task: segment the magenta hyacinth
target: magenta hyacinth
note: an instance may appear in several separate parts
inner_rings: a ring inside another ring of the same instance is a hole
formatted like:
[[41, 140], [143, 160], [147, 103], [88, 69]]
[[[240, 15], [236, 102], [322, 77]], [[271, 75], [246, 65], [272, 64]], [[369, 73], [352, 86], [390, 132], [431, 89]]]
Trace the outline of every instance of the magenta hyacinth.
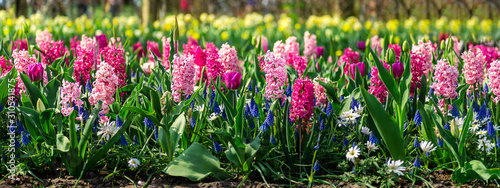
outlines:
[[432, 56], [433, 46], [431, 42], [429, 41], [426, 43], [419, 41], [418, 45], [413, 45], [413, 47], [411, 53], [411, 70], [412, 76], [410, 92], [413, 97], [414, 91], [416, 85], [419, 89], [420, 88], [421, 78], [423, 74], [424, 74], [428, 75], [428, 71], [432, 71]]
[[326, 82], [329, 79], [325, 78], [315, 78], [314, 81], [314, 95], [316, 99], [315, 107], [324, 108], [328, 102], [327, 97], [325, 90], [325, 89], [318, 81]]
[[163, 52], [163, 56], [162, 65], [167, 69], [171, 68], [170, 67], [170, 63], [169, 60], [171, 47], [170, 46], [170, 41], [171, 41], [170, 37], [168, 38], [164, 37], [160, 40], [162, 40]]
[[[469, 49], [473, 49], [473, 50], [477, 57], [478, 55], [478, 53], [481, 52], [485, 59], [486, 63], [486, 69], [487, 71], [490, 67], [490, 64], [495, 60], [499, 59], [500, 57], [500, 55], [498, 47], [489, 47], [482, 45], [471, 46], [473, 44], [469, 45]], [[455, 49], [455, 46], [454, 47]]]
[[474, 53], [471, 49], [469, 51], [462, 53], [463, 62], [464, 62], [463, 68], [463, 72], [465, 80], [468, 85], [469, 83], [471, 87], [475, 87], [476, 89], [481, 88], [484, 79], [485, 61], [485, 56], [481, 53], [483, 52], [478, 51], [478, 53]]
[[287, 79], [287, 72], [285, 66], [285, 59], [278, 57], [272, 52], [268, 51], [264, 58], [263, 66], [263, 70], [266, 74], [266, 83], [265, 92], [264, 96], [268, 99], [284, 99], [284, 91], [282, 87], [284, 86]]
[[109, 106], [115, 101], [115, 97], [114, 97], [116, 89], [120, 86], [120, 81], [118, 76], [115, 72], [114, 68], [106, 62], [99, 62], [98, 69], [96, 73], [96, 79], [93, 84], [92, 92], [89, 98], [90, 105], [96, 105], [99, 101], [103, 101], [100, 113], [104, 115], [108, 113], [110, 109]]
[[172, 84], [172, 94], [175, 102], [179, 102], [184, 99], [188, 96], [193, 94], [194, 87], [195, 83], [195, 78], [194, 59], [192, 55], [179, 56], [175, 53], [173, 61]]
[[312, 34], [310, 34], [307, 30], [304, 35], [304, 56], [308, 59], [317, 57], [316, 56], [317, 50], [317, 46], [316, 35]]
[[297, 78], [294, 83], [293, 88], [292, 98], [290, 112], [290, 119], [295, 122], [296, 128], [297, 130], [301, 126], [306, 125], [310, 120], [313, 114], [313, 110], [315, 105], [314, 100], [314, 86], [311, 81], [307, 78]]
[[[371, 76], [370, 80], [371, 84], [370, 84], [368, 92], [378, 98], [378, 99], [381, 103], [385, 103], [388, 93], [388, 91], [386, 87], [382, 81], [379, 76], [379, 72], [376, 66], [373, 66], [371, 69]], [[388, 71], [390, 69], [390, 65], [384, 62], [383, 65]]]
[[451, 65], [445, 60], [447, 59], [441, 59], [436, 66], [436, 69], [434, 73], [434, 80], [437, 81], [433, 83], [431, 87], [435, 90], [435, 94], [441, 96], [446, 99], [452, 99], [456, 97], [457, 95], [456, 89], [458, 84], [458, 77], [459, 73], [458, 72], [457, 67]]
[[26, 71], [25, 71], [27, 75], [33, 83], [34, 82], [40, 81], [43, 79], [44, 71], [45, 73], [44, 66], [41, 64], [43, 63], [36, 63], [32, 64], [29, 64]]
[[147, 41], [147, 53], [149, 56], [149, 61], [154, 61], [154, 54], [159, 60], [162, 57], [160, 52], [158, 43], [153, 41]]
[[145, 53], [141, 42], [136, 42], [138, 43], [133, 44], [133, 52], [136, 53], [137, 53], [137, 59], [141, 59], [144, 55], [145, 57]]
[[13, 67], [11, 62], [5, 59], [5, 57], [1, 56], [0, 57], [0, 66], [1, 70], [0, 74], [1, 74], [0, 78], [4, 77], [12, 68]]
[[100, 54], [104, 57], [104, 62], [106, 62], [111, 66], [113, 67], [116, 75], [118, 76], [119, 80], [120, 86], [125, 86], [127, 77], [126, 71], [125, 58], [125, 52], [121, 44], [111, 44], [103, 49]]
[[296, 69], [300, 76], [304, 73], [306, 68], [307, 68], [307, 62], [305, 58], [305, 57], [296, 54], [290, 53], [289, 54], [288, 62], [287, 64], [292, 66]]
[[85, 35], [82, 35], [82, 39], [79, 46], [77, 48], [77, 52], [76, 50], [77, 57], [74, 62], [74, 75], [73, 75], [76, 81], [82, 83], [86, 83], [91, 77], [90, 73], [94, 68], [97, 62], [98, 54], [98, 50], [96, 40], [95, 38], [86, 37]]
[[240, 87], [241, 83], [241, 79], [242, 77], [241, 73], [237, 72], [228, 72], [230, 73], [225, 73], [225, 77], [224, 75], [226, 87], [231, 90], [236, 90]]
[[67, 50], [64, 46], [64, 45], [63, 41], [53, 41], [52, 39], [52, 35], [47, 29], [44, 31], [36, 34], [36, 40], [37, 46], [41, 49], [40, 56], [41, 54], [42, 63], [49, 65], [53, 63], [52, 62], [58, 58], [63, 56], [67, 51]]
[[355, 75], [355, 72], [352, 72], [351, 69], [351, 64], [356, 65], [359, 63], [359, 58], [360, 56], [358, 52], [354, 51], [350, 48], [346, 48], [344, 51], [344, 53], [340, 58], [338, 62], [338, 64], [340, 67], [343, 63], [344, 65], [344, 73], [354, 79]]
[[287, 38], [285, 42], [286, 42], [285, 47], [285, 51], [290, 54], [291, 53], [297, 55], [299, 55], [300, 51], [299, 43], [295, 41], [297, 40], [297, 38], [293, 36], [291, 36]]
[[218, 50], [214, 45], [213, 43], [206, 43], [206, 48], [204, 51], [205, 55], [206, 53], [207, 78], [215, 82], [217, 78], [219, 75], [224, 76], [220, 74], [224, 71], [224, 68], [219, 60]]
[[70, 114], [74, 109], [73, 105], [75, 105], [79, 108], [81, 108], [83, 104], [83, 102], [80, 98], [81, 94], [81, 86], [77, 83], [72, 83], [65, 80], [63, 80], [61, 90], [61, 103], [60, 101], [61, 107], [61, 113], [65, 116], [69, 116]]
[[[194, 51], [192, 55], [194, 55], [195, 61], [196, 76], [196, 80], [198, 81], [200, 80], [202, 75], [201, 74], [203, 70], [203, 68], [206, 64], [206, 55], [204, 51], [202, 50], [200, 46], [197, 46]], [[206, 72], [205, 70], [203, 77], [206, 79]]]
[[108, 46], [108, 42], [107, 38], [105, 34], [103, 34], [95, 36], [98, 46], [99, 50], [101, 50]]
[[500, 60], [495, 60], [489, 65], [491, 65], [489, 70], [488, 68], [488, 72], [487, 74], [489, 82], [488, 86], [491, 87], [492, 92], [497, 96], [494, 98], [494, 102], [497, 103], [500, 101]]
[[14, 43], [13, 41], [12, 47], [13, 51], [17, 50], [21, 51], [22, 50], [28, 50], [28, 48], [27, 39], [17, 39]]
[[218, 61], [222, 63], [224, 70], [225, 73], [234, 72], [239, 72], [238, 58], [236, 48], [235, 50], [234, 46], [232, 47], [226, 43], [221, 46], [221, 48], [218, 53], [219, 57]]

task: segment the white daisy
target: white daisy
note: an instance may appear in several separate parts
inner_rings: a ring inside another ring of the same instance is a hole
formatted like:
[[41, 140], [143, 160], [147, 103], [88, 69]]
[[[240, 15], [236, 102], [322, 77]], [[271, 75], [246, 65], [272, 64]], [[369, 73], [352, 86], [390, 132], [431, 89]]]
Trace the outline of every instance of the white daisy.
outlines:
[[424, 151], [422, 152], [429, 153], [436, 150], [436, 148], [433, 144], [432, 142], [428, 141], [423, 141], [420, 143], [421, 149]]
[[347, 160], [352, 161], [350, 162], [354, 162], [356, 158], [360, 155], [360, 148], [359, 150], [358, 146], [353, 146], [355, 147], [351, 147], [348, 151], [346, 155]]
[[492, 148], [493, 150], [495, 146], [494, 143], [493, 143], [485, 137], [482, 137], [484, 138], [478, 140], [478, 150], [481, 151], [486, 150], [487, 153], [488, 151], [488, 153], [492, 151]]
[[209, 121], [213, 121], [217, 119], [219, 117], [217, 113], [212, 113], [209, 117]]
[[362, 126], [361, 128], [361, 132], [366, 135], [370, 135], [372, 133], [370, 129], [368, 127]]
[[406, 169], [406, 167], [402, 166], [401, 166], [404, 162], [405, 161], [397, 160], [398, 161], [391, 160], [389, 157], [389, 159], [386, 164], [386, 165], [389, 169], [389, 173], [393, 172], [399, 175], [399, 176], [403, 175], [403, 173]]
[[203, 105], [199, 105], [195, 106], [194, 111], [199, 111], [200, 113], [203, 112], [204, 108], [204, 103]]
[[493, 129], [496, 131], [500, 131], [500, 126], [496, 125], [493, 125]]
[[371, 142], [372, 141], [367, 141], [367, 143], [365, 145], [367, 146], [368, 150], [373, 151], [378, 150], [379, 149], [377, 145], [376, 144]]
[[361, 116], [356, 112], [352, 110], [350, 110], [346, 112], [343, 112], [343, 116], [342, 114], [340, 117], [342, 120], [347, 122], [351, 124], [355, 124], [356, 123], [356, 119]]
[[102, 136], [105, 140], [107, 140], [111, 137], [115, 135], [119, 130], [121, 128], [117, 127], [115, 121], [109, 121], [105, 123], [100, 125], [99, 127], [98, 136]]
[[485, 130], [480, 130], [476, 132], [476, 135], [480, 136], [478, 137], [480, 138], [485, 137], [487, 133], [487, 131]]
[[473, 132], [477, 132], [477, 131], [480, 127], [481, 126], [477, 123], [473, 123], [469, 128], [469, 130]]
[[136, 158], [131, 158], [128, 162], [129, 169], [130, 168], [134, 169], [136, 168], [140, 165], [140, 161]]

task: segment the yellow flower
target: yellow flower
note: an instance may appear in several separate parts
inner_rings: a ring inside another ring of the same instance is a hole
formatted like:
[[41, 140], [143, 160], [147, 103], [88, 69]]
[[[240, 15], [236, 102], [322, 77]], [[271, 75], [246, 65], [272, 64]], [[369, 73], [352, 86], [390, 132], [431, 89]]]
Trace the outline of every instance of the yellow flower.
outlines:
[[250, 35], [248, 31], [244, 31], [246, 32], [242, 33], [241, 38], [245, 40], [247, 40], [248, 39]]
[[455, 19], [451, 21], [450, 24], [451, 29], [453, 33], [458, 33], [461, 25], [461, 21], [457, 19]]
[[157, 20], [153, 22], [153, 25], [155, 29], [158, 29], [160, 26], [160, 22], [161, 21]]
[[295, 27], [296, 30], [299, 30], [301, 28], [301, 24], [297, 23], [296, 23], [294, 27]]
[[337, 50], [336, 52], [336, 56], [340, 56], [344, 53], [340, 50]]
[[354, 22], [353, 29], [356, 31], [358, 31], [362, 29], [362, 24], [360, 22], [356, 22], [355, 24]]
[[3, 29], [3, 33], [5, 37], [6, 36], [9, 35], [10, 31], [8, 27], [4, 27]]
[[484, 19], [486, 20], [482, 20], [480, 24], [482, 29], [485, 33], [489, 33], [491, 31], [493, 23], [492, 24], [492, 20], [488, 19]]
[[125, 35], [130, 38], [134, 35], [134, 33], [131, 29], [127, 29], [125, 32]]
[[224, 41], [228, 40], [229, 36], [229, 33], [226, 31], [225, 31], [221, 33], [221, 39]]
[[399, 43], [401, 39], [399, 36], [395, 36], [393, 39], [395, 44], [399, 44]]
[[14, 26], [13, 25], [13, 23], [12, 19], [8, 18], [6, 21], [6, 25], [10, 27]]
[[365, 22], [365, 29], [371, 29], [372, 25], [372, 22], [368, 20], [368, 21]]
[[399, 25], [399, 20], [397, 19], [393, 19], [388, 21], [386, 26], [387, 28], [388, 29], [393, 32], [397, 32], [396, 31]]
[[377, 35], [378, 34], [378, 30], [374, 29], [371, 29], [370, 31], [371, 35]]
[[200, 21], [204, 23], [207, 22], [208, 17], [207, 13], [202, 13], [200, 16]]
[[66, 21], [66, 26], [70, 28], [73, 27], [73, 22], [72, 21], [68, 21], [67, 23]]
[[192, 35], [192, 37], [196, 40], [198, 40], [200, 38], [200, 34], [196, 32], [195, 31]]

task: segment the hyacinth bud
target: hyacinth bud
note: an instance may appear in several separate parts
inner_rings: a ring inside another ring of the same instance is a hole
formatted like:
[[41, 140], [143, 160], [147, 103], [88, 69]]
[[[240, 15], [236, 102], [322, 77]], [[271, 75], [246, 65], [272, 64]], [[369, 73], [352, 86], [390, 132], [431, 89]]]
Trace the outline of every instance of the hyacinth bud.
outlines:
[[406, 40], [403, 42], [403, 46], [402, 50], [403, 52], [408, 53], [410, 50], [409, 44]]
[[446, 45], [444, 40], [442, 40], [440, 44], [440, 49], [444, 51], [446, 49]]
[[387, 61], [385, 62], [391, 65], [396, 61], [395, 54], [394, 50], [391, 48], [389, 48], [386, 54], [385, 60]]
[[175, 22], [174, 33], [173, 38], [174, 36], [174, 41], [178, 41], [179, 37], [179, 31], [177, 17], [175, 17]]
[[454, 50], [454, 42], [451, 41], [453, 40], [448, 40], [448, 45], [447, 43], [448, 51], [450, 51]]
[[160, 100], [161, 102], [161, 110], [163, 114], [167, 114], [172, 105], [172, 103], [171, 105], [173, 97], [171, 93], [172, 92], [167, 91], [165, 92], [164, 92]]
[[45, 107], [41, 99], [39, 98], [37, 102], [37, 109], [39, 113], [40, 111], [40, 113], [44, 111], [45, 111]]
[[452, 119], [450, 125], [450, 130], [452, 134], [452, 136], [456, 137], [457, 139], [459, 135], [459, 130], [456, 123], [454, 119]]
[[368, 55], [368, 60], [370, 61], [374, 61], [373, 55], [370, 53]]

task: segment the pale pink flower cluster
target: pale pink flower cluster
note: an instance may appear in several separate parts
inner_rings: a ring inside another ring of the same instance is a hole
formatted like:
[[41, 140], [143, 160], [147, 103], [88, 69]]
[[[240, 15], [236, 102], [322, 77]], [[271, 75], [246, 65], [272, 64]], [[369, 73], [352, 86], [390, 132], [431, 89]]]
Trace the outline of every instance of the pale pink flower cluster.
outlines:
[[272, 52], [268, 51], [264, 58], [263, 70], [266, 74], [266, 85], [265, 92], [264, 96], [268, 99], [280, 99], [284, 98], [283, 94], [284, 92], [282, 88], [287, 80], [287, 72], [285, 66], [285, 59], [278, 57]]
[[424, 74], [428, 75], [428, 72], [432, 72], [432, 53], [434, 48], [431, 42], [429, 41], [426, 43], [419, 41], [418, 45], [413, 45], [413, 47], [411, 53], [411, 70], [412, 76], [410, 92], [413, 95], [416, 85], [419, 89], [422, 75]]
[[471, 85], [471, 87], [480, 88], [484, 79], [484, 75], [485, 63], [486, 62], [485, 57], [482, 53], [483, 52], [479, 51], [475, 53], [471, 50], [468, 51], [463, 53], [462, 54], [463, 61], [464, 63], [463, 68], [463, 72], [466, 83]]
[[117, 88], [119, 87], [120, 83], [118, 75], [114, 72], [114, 68], [106, 62], [101, 62], [98, 67], [96, 74], [96, 79], [93, 84], [92, 93], [89, 98], [90, 105], [96, 105], [99, 101], [103, 101], [101, 109], [100, 114], [107, 114], [110, 110], [109, 106], [115, 101], [114, 96]]
[[323, 108], [328, 103], [327, 96], [325, 90], [325, 89], [318, 81], [326, 82], [328, 80], [325, 78], [315, 78], [314, 81], [314, 94], [316, 98], [316, 101], [315, 106], [318, 107]]
[[170, 63], [169, 61], [171, 46], [170, 48], [170, 43], [171, 39], [170, 37], [168, 38], [164, 37], [162, 38], [163, 54], [163, 58], [162, 65], [167, 69], [171, 68], [170, 67]]
[[80, 84], [76, 83], [69, 82], [65, 80], [64, 79], [62, 84], [61, 91], [61, 103], [60, 101], [61, 107], [61, 113], [65, 116], [69, 116], [72, 111], [74, 110], [73, 105], [75, 105], [79, 108], [81, 108], [83, 104], [83, 102], [80, 98], [81, 94], [81, 88]]
[[87, 80], [91, 79], [91, 70], [95, 69], [94, 65], [95, 66], [97, 62], [98, 54], [98, 48], [97, 43], [95, 38], [87, 37], [84, 35], [82, 35], [82, 39], [76, 50], [77, 57], [74, 62], [74, 77], [77, 82], [83, 81], [85, 84]]
[[180, 102], [182, 95], [186, 97], [193, 94], [194, 87], [195, 83], [195, 71], [194, 62], [195, 60], [193, 56], [191, 55], [178, 56], [176, 53], [174, 56], [173, 62], [172, 85], [172, 94], [175, 102]]
[[445, 60], [447, 59], [443, 59], [439, 60], [434, 73], [434, 80], [437, 81], [432, 84], [431, 88], [434, 88], [436, 95], [441, 95], [443, 98], [448, 99], [452, 99], [456, 97], [457, 95], [456, 89], [458, 85], [458, 77], [459, 73], [458, 72], [457, 67], [451, 65]]
[[381, 43], [381, 39], [377, 36], [379, 35], [374, 35], [374, 36], [370, 38], [370, 44], [373, 51], [377, 53], [377, 55], [380, 55], [383, 49], [382, 48]]
[[316, 35], [312, 34], [312, 36], [307, 30], [304, 35], [304, 57], [305, 55], [307, 59], [313, 58], [311, 57], [316, 57], [317, 53], [317, 46]]
[[[20, 73], [22, 73], [27, 70], [28, 65], [37, 63], [37, 62], [36, 58], [30, 55], [28, 51], [24, 50], [20, 50], [22, 51], [14, 51], [12, 55], [12, 57], [14, 60], [14, 67], [15, 67], [17, 71], [17, 75], [18, 75], [16, 79], [19, 87], [20, 91], [24, 91], [25, 89], [24, 83], [22, 81], [20, 75]], [[44, 80], [46, 77], [46, 72], [44, 72]]]
[[225, 73], [234, 72], [239, 72], [238, 59], [237, 52], [234, 46], [232, 47], [228, 44], [226, 43], [221, 46], [221, 48], [218, 53], [219, 54], [219, 58], [218, 61], [222, 63]]
[[277, 41], [274, 45], [273, 50], [274, 55], [277, 57], [285, 59], [285, 63], [287, 62], [288, 58], [288, 54], [285, 49], [286, 44], [282, 43], [282, 41], [281, 40]]
[[298, 55], [299, 55], [299, 44], [300, 43], [296, 42], [297, 38], [293, 36], [291, 36], [287, 38], [285, 46], [285, 51], [288, 53], [292, 53]]
[[499, 100], [500, 102], [500, 60], [496, 60], [490, 64], [490, 67], [487, 74], [489, 82], [488, 86], [491, 87], [492, 92], [497, 96], [493, 99], [496, 104]]

